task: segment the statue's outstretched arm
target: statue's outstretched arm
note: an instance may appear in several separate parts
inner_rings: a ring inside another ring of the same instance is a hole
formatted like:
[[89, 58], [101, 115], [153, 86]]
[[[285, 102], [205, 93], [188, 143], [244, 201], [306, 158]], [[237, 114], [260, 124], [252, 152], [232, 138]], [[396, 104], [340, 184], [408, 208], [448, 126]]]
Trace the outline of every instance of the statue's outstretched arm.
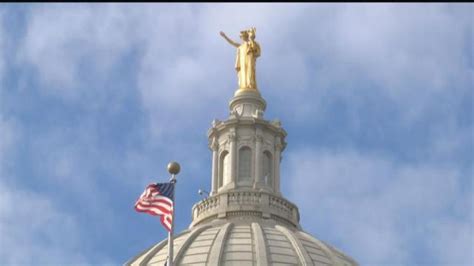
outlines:
[[239, 47], [240, 45], [240, 44], [233, 41], [225, 35], [225, 33], [221, 31], [220, 34], [224, 39], [232, 45], [236, 47]]

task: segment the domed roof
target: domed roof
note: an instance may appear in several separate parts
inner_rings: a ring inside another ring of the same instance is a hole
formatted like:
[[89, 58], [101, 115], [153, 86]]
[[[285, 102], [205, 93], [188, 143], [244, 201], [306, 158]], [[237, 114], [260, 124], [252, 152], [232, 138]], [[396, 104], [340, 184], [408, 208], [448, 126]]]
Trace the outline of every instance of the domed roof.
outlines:
[[[209, 223], [191, 228], [177, 235], [174, 241], [174, 260], [177, 265], [237, 265], [241, 266], [262, 265], [337, 265], [346, 266], [358, 265], [355, 261], [323, 242], [300, 230], [279, 224], [272, 220], [266, 221], [257, 219], [235, 220], [221, 222]], [[163, 240], [129, 261], [126, 265], [164, 265], [167, 258], [167, 240]]]
[[[357, 265], [354, 260], [330, 246], [302, 231], [298, 207], [283, 197], [280, 190], [280, 167], [281, 155], [286, 145], [285, 139], [286, 134], [279, 121], [268, 121], [263, 118], [266, 103], [257, 90], [238, 90], [229, 105], [231, 114], [226, 121], [213, 120], [212, 127], [208, 132], [209, 146], [212, 152], [212, 166], [211, 189], [209, 196], [194, 205], [191, 212], [192, 220], [190, 227], [173, 238], [173, 263], [177, 265], [334, 265], [348, 266]], [[167, 240], [163, 240], [129, 261], [125, 265], [164, 265], [168, 254]]]

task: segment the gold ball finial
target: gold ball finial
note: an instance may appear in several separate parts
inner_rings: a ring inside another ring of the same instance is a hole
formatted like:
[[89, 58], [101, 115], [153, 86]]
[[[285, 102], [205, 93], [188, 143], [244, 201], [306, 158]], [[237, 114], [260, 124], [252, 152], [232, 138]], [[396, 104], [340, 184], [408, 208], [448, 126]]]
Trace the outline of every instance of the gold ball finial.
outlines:
[[179, 173], [180, 171], [180, 167], [179, 163], [175, 162], [170, 162], [167, 167], [169, 173], [173, 175], [175, 175]]

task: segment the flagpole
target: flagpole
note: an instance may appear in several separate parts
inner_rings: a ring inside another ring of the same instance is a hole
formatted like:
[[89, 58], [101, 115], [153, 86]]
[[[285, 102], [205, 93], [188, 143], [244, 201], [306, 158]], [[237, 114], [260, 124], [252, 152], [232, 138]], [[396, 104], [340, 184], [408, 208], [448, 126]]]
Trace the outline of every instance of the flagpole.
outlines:
[[170, 162], [168, 165], [168, 171], [171, 175], [170, 183], [174, 184], [173, 185], [173, 192], [172, 199], [173, 205], [172, 214], [171, 229], [168, 234], [168, 253], [167, 266], [173, 266], [173, 235], [174, 229], [175, 211], [175, 207], [176, 203], [175, 202], [176, 184], [177, 180], [176, 179], [176, 175], [179, 173], [180, 169], [180, 165], [176, 162]]

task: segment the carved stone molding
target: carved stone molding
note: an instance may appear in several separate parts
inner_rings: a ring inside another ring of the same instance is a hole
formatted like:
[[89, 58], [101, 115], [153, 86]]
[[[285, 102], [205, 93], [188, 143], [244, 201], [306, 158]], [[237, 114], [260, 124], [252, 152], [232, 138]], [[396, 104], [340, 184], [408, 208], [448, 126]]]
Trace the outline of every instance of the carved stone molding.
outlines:
[[231, 191], [227, 192], [223, 192], [205, 199], [194, 205], [192, 210], [193, 220], [191, 227], [209, 220], [208, 217], [217, 215], [222, 218], [225, 217], [229, 217], [228, 213], [238, 212], [242, 215], [247, 215], [258, 213], [259, 216], [270, 218], [271, 217], [278, 217], [281, 221], [285, 221], [286, 224], [290, 224], [294, 227], [299, 228], [299, 212], [297, 206], [281, 197], [275, 195], [271, 193], [262, 191], [258, 192], [252, 191]]
[[217, 151], [219, 147], [219, 144], [216, 137], [215, 137], [213, 138], [212, 139], [210, 144], [210, 148], [214, 151]]
[[237, 136], [235, 132], [229, 132], [227, 136], [229, 142], [232, 142], [237, 140]]
[[279, 151], [281, 151], [282, 150], [284, 146], [282, 142], [280, 137], [276, 137], [275, 140], [275, 148]]

